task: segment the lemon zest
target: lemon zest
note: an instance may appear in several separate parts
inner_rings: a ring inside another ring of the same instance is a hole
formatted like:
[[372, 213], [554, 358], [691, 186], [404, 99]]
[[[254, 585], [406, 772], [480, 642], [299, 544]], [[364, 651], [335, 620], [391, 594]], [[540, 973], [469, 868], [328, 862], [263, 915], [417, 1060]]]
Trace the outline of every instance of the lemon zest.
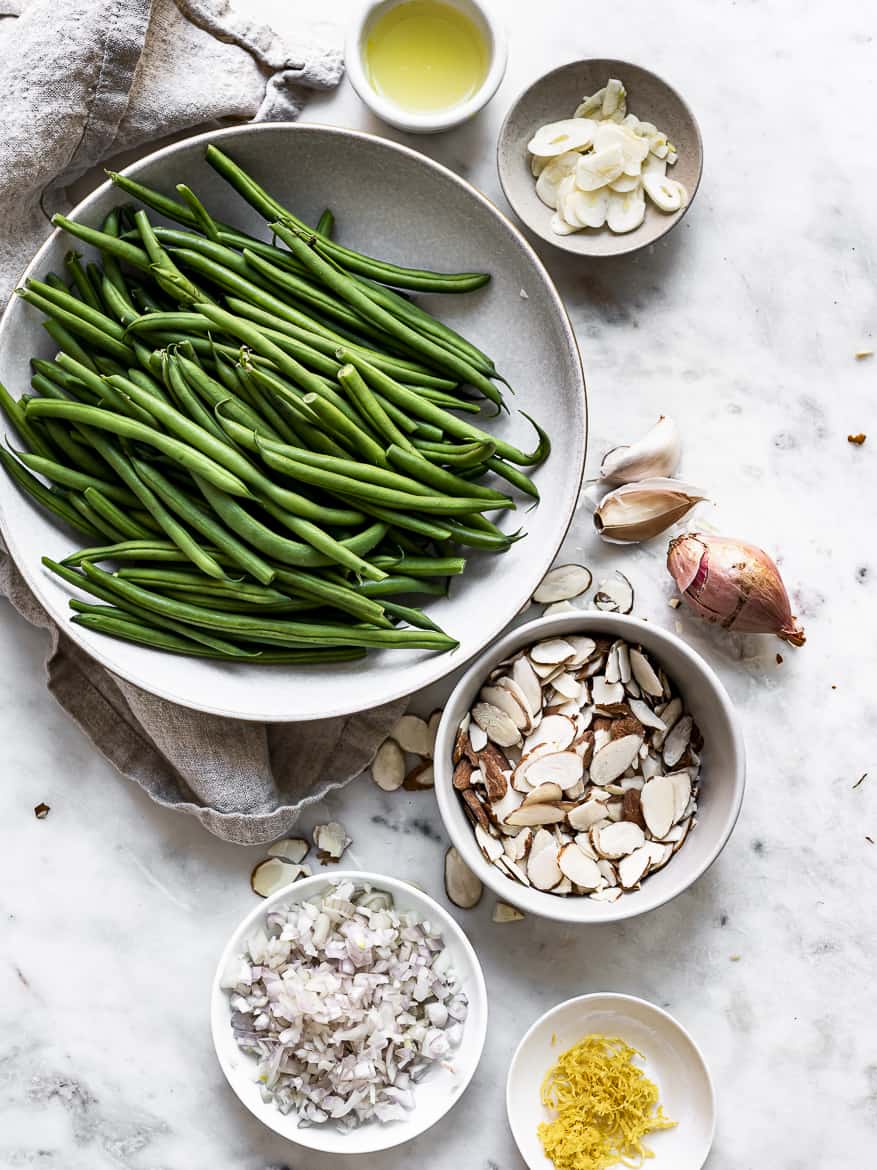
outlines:
[[677, 1123], [667, 1118], [660, 1103], [658, 1088], [633, 1061], [643, 1055], [619, 1038], [595, 1034], [588, 1036], [562, 1054], [543, 1080], [541, 1091], [541, 1103], [556, 1115], [551, 1121], [539, 1123], [538, 1132], [546, 1155], [558, 1170], [604, 1170], [616, 1164], [636, 1169], [655, 1154], [641, 1140], [650, 1133], [674, 1127]]

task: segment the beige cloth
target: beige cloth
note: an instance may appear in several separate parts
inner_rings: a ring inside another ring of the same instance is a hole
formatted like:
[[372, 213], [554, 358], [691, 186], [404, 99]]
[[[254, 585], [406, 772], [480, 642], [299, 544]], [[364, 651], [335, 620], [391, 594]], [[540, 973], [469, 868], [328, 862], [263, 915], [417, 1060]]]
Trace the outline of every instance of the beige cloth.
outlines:
[[[341, 76], [340, 55], [334, 47], [287, 44], [271, 30], [238, 17], [223, 0], [0, 0], [0, 73], [5, 85], [0, 113], [0, 306], [5, 303], [23, 267], [51, 228], [42, 206], [66, 207], [64, 187], [112, 153], [174, 133], [240, 119], [287, 120], [298, 116], [308, 88], [331, 88]], [[405, 704], [400, 702], [356, 716], [307, 724], [261, 725], [201, 714], [173, 705], [113, 676], [82, 652], [44, 613], [0, 543], [0, 590], [27, 621], [50, 632], [50, 649], [46, 664], [49, 689], [109, 761], [162, 805], [191, 814], [216, 835], [239, 843], [261, 843], [279, 837], [294, 824], [303, 808], [350, 781], [365, 768]]]

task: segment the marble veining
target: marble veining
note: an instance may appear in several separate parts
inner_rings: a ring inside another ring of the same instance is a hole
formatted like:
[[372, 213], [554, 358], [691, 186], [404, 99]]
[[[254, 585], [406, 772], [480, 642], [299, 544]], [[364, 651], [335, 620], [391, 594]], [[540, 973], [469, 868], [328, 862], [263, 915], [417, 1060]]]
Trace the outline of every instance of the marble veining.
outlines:
[[[492, 152], [500, 120], [515, 94], [539, 73], [582, 55], [626, 57], [654, 68], [684, 93], [700, 120], [705, 143], [704, 182], [690, 215], [661, 245], [628, 259], [587, 264], [538, 245], [566, 300], [582, 348], [590, 394], [592, 474], [602, 451], [643, 431], [661, 412], [676, 416], [686, 441], [683, 475], [711, 493], [700, 522], [762, 544], [779, 559], [809, 638], [799, 652], [769, 640], [718, 636], [670, 607], [662, 544], [629, 550], [598, 546], [584, 500], [562, 553], [604, 572], [621, 567], [637, 586], [637, 613], [682, 633], [717, 669], [741, 712], [749, 757], [749, 783], [740, 822], [723, 856], [694, 888], [657, 912], [617, 926], [579, 930], [530, 919], [511, 927], [491, 924], [492, 896], [460, 920], [478, 946], [492, 998], [485, 1056], [469, 1092], [452, 1113], [413, 1145], [368, 1159], [369, 1170], [522, 1170], [504, 1116], [504, 1077], [519, 1035], [540, 1012], [572, 994], [610, 989], [642, 995], [675, 1013], [700, 1042], [715, 1077], [720, 1119], [708, 1170], [831, 1170], [871, 1164], [877, 1116], [874, 971], [877, 954], [873, 901], [877, 863], [877, 658], [871, 613], [877, 564], [870, 538], [876, 489], [875, 359], [856, 362], [854, 351], [874, 346], [877, 214], [871, 141], [875, 89], [874, 44], [866, 5], [669, 0], [659, 8], [638, 0], [588, 13], [570, 0], [504, 4], [511, 41], [509, 73], [495, 100], [479, 119], [445, 136], [415, 141], [372, 120], [347, 85], [309, 107], [310, 119], [374, 130], [421, 148], [470, 178], [502, 207]], [[253, 903], [246, 877], [259, 853], [214, 841], [192, 821], [159, 810], [109, 768], [44, 692], [41, 637], [1, 605], [0, 734], [4, 748], [0, 822], [0, 1166], [66, 1170], [351, 1170], [355, 1160], [307, 1154], [266, 1132], [238, 1105], [213, 1059], [207, 1023], [207, 992], [217, 954], [234, 924]], [[444, 834], [430, 793], [384, 795], [363, 779], [304, 823], [337, 816], [352, 832], [349, 862], [415, 880], [440, 898]], [[238, 0], [241, 8], [292, 21], [282, 0]], [[340, 25], [349, 6], [346, 0], [320, 12]], [[417, 702], [427, 712], [445, 693], [439, 687]], [[860, 449], [846, 442], [857, 431], [874, 432]], [[31, 810], [43, 799], [52, 809], [43, 822]]]

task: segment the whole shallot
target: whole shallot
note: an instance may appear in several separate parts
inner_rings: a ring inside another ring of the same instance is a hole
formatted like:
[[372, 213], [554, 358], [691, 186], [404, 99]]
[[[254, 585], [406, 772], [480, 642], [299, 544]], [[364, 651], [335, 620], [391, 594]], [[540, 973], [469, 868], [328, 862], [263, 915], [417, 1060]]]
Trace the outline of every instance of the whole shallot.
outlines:
[[804, 645], [806, 635], [792, 614], [788, 594], [776, 565], [764, 551], [755, 546], [735, 539], [698, 533], [687, 533], [670, 541], [667, 560], [668, 569], [688, 606], [706, 621], [737, 632], [772, 633], [795, 646]]

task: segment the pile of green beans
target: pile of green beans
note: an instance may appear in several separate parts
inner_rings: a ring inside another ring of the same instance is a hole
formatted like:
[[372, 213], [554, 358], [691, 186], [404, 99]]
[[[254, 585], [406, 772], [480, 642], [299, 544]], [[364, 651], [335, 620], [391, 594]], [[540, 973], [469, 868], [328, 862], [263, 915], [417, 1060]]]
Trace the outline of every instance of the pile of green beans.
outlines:
[[98, 230], [57, 215], [52, 221], [90, 250], [88, 262], [71, 250], [63, 273], [29, 280], [17, 295], [44, 315], [43, 325], [58, 350], [53, 360], [32, 359], [31, 392], [16, 398], [0, 384], [0, 406], [24, 449], [0, 450], [2, 466], [17, 486], [86, 541], [61, 563], [44, 557], [45, 568], [88, 596], [71, 598], [72, 621], [88, 630], [166, 652], [221, 660], [290, 665], [343, 662], [384, 646], [442, 651], [457, 645], [413, 600], [443, 594], [465, 570], [464, 547], [500, 554], [523, 534], [505, 532], [490, 516], [516, 508], [515, 492], [538, 501], [539, 491], [528, 472], [549, 456], [550, 441], [534, 421], [536, 444], [529, 453], [501, 439], [480, 423], [506, 407], [493, 359], [410, 298], [412, 292], [463, 294], [484, 286], [486, 273], [443, 274], [373, 259], [333, 240], [334, 216], [326, 210], [311, 229], [214, 145], [206, 161], [264, 218], [271, 242], [216, 219], [188, 185], [177, 185], [177, 199], [118, 174], [109, 176], [131, 202], [113, 210]]

